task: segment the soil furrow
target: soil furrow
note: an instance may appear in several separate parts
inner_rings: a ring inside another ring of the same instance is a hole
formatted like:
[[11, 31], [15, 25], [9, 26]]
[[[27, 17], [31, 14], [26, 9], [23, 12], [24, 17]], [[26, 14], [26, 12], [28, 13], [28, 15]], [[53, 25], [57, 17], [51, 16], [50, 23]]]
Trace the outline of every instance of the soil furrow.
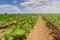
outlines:
[[46, 24], [44, 23], [46, 23], [41, 16], [39, 16], [37, 21], [33, 29], [30, 31], [29, 35], [28, 35], [26, 40], [52, 40], [53, 38], [50, 34], [49, 36], [50, 31], [46, 26]]

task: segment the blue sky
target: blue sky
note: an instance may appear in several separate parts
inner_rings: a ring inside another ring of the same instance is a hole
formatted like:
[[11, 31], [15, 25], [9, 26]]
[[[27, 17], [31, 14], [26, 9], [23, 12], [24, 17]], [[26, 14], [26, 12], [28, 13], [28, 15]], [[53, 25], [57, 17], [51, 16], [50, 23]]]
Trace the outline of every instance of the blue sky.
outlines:
[[6, 13], [4, 12], [11, 13], [60, 13], [59, 9], [60, 11], [60, 0], [0, 0], [0, 13]]

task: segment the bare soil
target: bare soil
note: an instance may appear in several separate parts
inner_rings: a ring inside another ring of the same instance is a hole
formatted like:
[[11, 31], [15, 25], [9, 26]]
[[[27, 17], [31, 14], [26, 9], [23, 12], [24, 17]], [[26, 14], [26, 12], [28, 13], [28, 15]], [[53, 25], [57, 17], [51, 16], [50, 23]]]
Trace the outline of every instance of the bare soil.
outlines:
[[4, 37], [4, 29], [0, 29], [0, 40], [5, 40]]
[[30, 31], [29, 35], [28, 35], [26, 40], [52, 40], [53, 39], [52, 35], [49, 35], [49, 34], [51, 31], [47, 28], [45, 23], [46, 23], [42, 17], [40, 16], [39, 16], [37, 21], [35, 25], [34, 24], [34, 28]]

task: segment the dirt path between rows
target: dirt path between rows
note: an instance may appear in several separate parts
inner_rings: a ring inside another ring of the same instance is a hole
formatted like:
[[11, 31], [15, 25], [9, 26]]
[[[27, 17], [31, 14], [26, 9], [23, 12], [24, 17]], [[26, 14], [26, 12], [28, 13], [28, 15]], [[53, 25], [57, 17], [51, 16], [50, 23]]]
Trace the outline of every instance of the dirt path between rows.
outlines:
[[37, 21], [34, 27], [31, 31], [29, 35], [28, 35], [26, 40], [52, 40], [53, 39], [51, 35], [49, 35], [50, 31], [47, 27], [46, 28], [45, 22], [41, 16], [39, 16]]
[[0, 29], [0, 40], [5, 40], [4, 37], [4, 29]]

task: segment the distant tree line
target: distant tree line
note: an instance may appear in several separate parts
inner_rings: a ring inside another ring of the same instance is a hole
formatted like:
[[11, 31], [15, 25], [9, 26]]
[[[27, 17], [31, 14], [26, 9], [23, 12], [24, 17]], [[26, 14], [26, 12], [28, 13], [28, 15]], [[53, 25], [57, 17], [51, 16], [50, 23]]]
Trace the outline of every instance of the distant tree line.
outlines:
[[7, 14], [6, 12], [5, 14]]

